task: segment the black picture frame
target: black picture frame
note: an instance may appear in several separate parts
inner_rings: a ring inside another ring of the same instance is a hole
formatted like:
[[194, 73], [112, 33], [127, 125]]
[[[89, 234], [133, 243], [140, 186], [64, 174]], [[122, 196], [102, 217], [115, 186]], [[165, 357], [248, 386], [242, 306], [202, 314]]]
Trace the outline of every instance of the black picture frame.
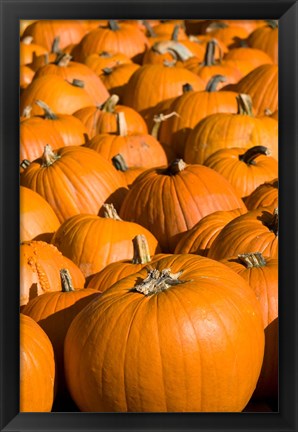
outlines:
[[[245, 0], [231, 1], [211, 0], [199, 1], [118, 0], [58, 1], [0, 0], [1, 8], [1, 148], [1, 226], [0, 235], [1, 289], [0, 293], [1, 321], [1, 398], [0, 419], [1, 431], [133, 431], [219, 431], [290, 432], [298, 431], [298, 373], [297, 350], [298, 344], [297, 331], [298, 327], [297, 246], [297, 177], [296, 170], [298, 166], [297, 153], [297, 77], [298, 7], [297, 2], [284, 0]], [[19, 102], [19, 19], [90, 19], [94, 18], [151, 19], [158, 18], [278, 19], [280, 27], [279, 44], [279, 211], [280, 218], [279, 269], [280, 298], [279, 303], [279, 412], [244, 413], [99, 413], [19, 413], [19, 315], [19, 229], [19, 168], [18, 164], [19, 150], [18, 142]]]

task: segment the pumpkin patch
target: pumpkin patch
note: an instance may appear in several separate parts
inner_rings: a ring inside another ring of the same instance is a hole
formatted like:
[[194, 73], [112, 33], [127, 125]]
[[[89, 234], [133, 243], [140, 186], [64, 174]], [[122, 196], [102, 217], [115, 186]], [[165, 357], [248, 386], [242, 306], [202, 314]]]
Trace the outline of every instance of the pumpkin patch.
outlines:
[[19, 154], [20, 198], [20, 404], [22, 412], [182, 412], [248, 412], [253, 404], [278, 410], [278, 129], [278, 23], [273, 20], [102, 19], [98, 20], [25, 20], [20, 25], [20, 148]]

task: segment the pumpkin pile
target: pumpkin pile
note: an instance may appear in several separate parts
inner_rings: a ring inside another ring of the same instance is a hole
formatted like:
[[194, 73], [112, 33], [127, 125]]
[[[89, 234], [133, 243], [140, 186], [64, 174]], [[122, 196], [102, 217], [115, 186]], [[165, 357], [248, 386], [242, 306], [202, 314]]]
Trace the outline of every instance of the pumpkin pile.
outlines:
[[20, 410], [24, 412], [76, 411], [89, 412], [234, 412], [278, 409], [278, 23], [272, 20], [41, 20], [20, 22], [20, 271]]

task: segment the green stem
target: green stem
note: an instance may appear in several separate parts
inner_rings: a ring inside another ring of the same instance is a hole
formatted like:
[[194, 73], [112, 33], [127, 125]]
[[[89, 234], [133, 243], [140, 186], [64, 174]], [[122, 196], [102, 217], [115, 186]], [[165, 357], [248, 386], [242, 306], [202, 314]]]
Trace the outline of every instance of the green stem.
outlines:
[[73, 287], [72, 281], [70, 273], [68, 269], [61, 269], [60, 272], [61, 281], [62, 285], [62, 291], [65, 292], [71, 292], [75, 291]]

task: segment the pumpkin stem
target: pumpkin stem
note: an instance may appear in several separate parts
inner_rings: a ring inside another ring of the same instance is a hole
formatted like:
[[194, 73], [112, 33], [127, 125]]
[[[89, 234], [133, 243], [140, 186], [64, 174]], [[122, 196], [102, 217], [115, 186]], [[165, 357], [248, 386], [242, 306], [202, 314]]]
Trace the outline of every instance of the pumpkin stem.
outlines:
[[[174, 41], [162, 41], [154, 44], [152, 48], [153, 51], [158, 53], [161, 54], [170, 53], [173, 57], [175, 62], [175, 64], [178, 58], [183, 61], [184, 61], [192, 57], [193, 57], [193, 53], [186, 47], [182, 44], [178, 42]], [[169, 61], [164, 59], [164, 64], [168, 65], [165, 62], [168, 62], [170, 67], [173, 63]]]
[[223, 29], [228, 27], [228, 24], [225, 23], [221, 21], [217, 22], [213, 22], [209, 24], [207, 28], [207, 32], [214, 30]]
[[27, 159], [25, 159], [21, 162], [20, 167], [24, 169], [25, 169], [32, 163]]
[[75, 291], [73, 287], [72, 281], [70, 273], [68, 269], [61, 269], [60, 272], [61, 281], [62, 285], [62, 292], [68, 292]]
[[217, 45], [218, 45], [216, 40], [212, 39], [207, 44], [204, 60], [203, 65], [206, 66], [211, 66], [216, 64], [215, 57], [215, 49]]
[[173, 41], [176, 41], [177, 43], [178, 39], [180, 26], [179, 24], [176, 24], [174, 28], [173, 32], [171, 36], [171, 40]]
[[144, 264], [150, 262], [151, 258], [150, 257], [150, 253], [148, 243], [146, 238], [145, 235], [138, 235], [133, 239], [134, 255], [132, 261], [133, 264]]
[[277, 207], [274, 211], [272, 219], [270, 223], [270, 224], [267, 225], [270, 231], [272, 231], [277, 237], [278, 233], [278, 209]]
[[143, 24], [147, 31], [148, 36], [154, 38], [152, 37], [157, 37], [157, 34], [156, 33], [150, 24], [147, 20], [143, 20]]
[[30, 45], [32, 43], [33, 39], [33, 37], [31, 36], [27, 36], [22, 39], [22, 43], [26, 45]]
[[133, 290], [148, 296], [161, 292], [173, 286], [187, 282], [185, 281], [179, 280], [179, 276], [182, 274], [182, 270], [176, 273], [171, 273], [171, 269], [165, 269], [161, 271], [150, 268], [152, 269], [147, 269], [148, 273], [147, 277], [139, 284], [134, 287]]
[[106, 100], [106, 101], [101, 107], [101, 109], [103, 112], [114, 113], [115, 109], [116, 106], [119, 101], [119, 96], [115, 94], [111, 96]]
[[116, 31], [120, 29], [120, 28], [116, 20], [109, 20], [108, 23], [109, 29], [113, 31]]
[[31, 116], [32, 107], [33, 106], [29, 105], [25, 107], [22, 114], [22, 117], [26, 118], [30, 118]]
[[225, 76], [218, 74], [219, 75], [214, 75], [208, 82], [206, 87], [206, 91], [208, 92], [212, 92], [217, 91], [217, 87], [220, 82], [226, 82], [226, 80], [227, 80]]
[[107, 68], [103, 68], [102, 71], [104, 74], [105, 75], [109, 75], [113, 72], [113, 68], [105, 67]]
[[125, 172], [128, 170], [128, 167], [124, 158], [122, 154], [119, 153], [113, 157], [112, 158], [112, 162], [114, 166], [118, 171]]
[[174, 67], [176, 63], [176, 59], [175, 59], [171, 61], [167, 60], [165, 60], [163, 61], [163, 65], [166, 67]]
[[53, 152], [52, 147], [48, 144], [47, 144], [44, 149], [44, 152], [42, 156], [42, 166], [45, 167], [49, 167], [59, 159], [61, 158], [61, 156]]
[[110, 218], [110, 219], [122, 221], [122, 220], [119, 216], [113, 204], [103, 204], [104, 212], [104, 217], [106, 218]]
[[274, 113], [268, 108], [267, 107], [264, 111], [264, 115], [266, 116], [270, 116]]
[[71, 84], [72, 85], [76, 87], [83, 88], [84, 88], [85, 84], [83, 80], [75, 79], [74, 78]]
[[268, 20], [265, 20], [268, 26], [273, 29], [278, 28], [278, 20], [270, 19], [266, 19]]
[[187, 83], [185, 84], [184, 84], [182, 88], [183, 94], [189, 92], [194, 91], [194, 90], [191, 84]]
[[181, 172], [185, 169], [187, 165], [183, 160], [184, 159], [175, 159], [174, 161], [170, 163], [170, 164], [166, 169], [164, 173], [170, 175], [175, 175]]
[[258, 156], [262, 155], [269, 156], [271, 153], [269, 149], [267, 147], [263, 146], [254, 146], [246, 151], [244, 154], [240, 155], [239, 156], [239, 160], [247, 164], [248, 165], [255, 165], [255, 161], [254, 161]]
[[126, 123], [125, 113], [123, 112], [118, 112], [120, 113], [116, 113], [117, 121], [117, 125], [118, 135], [123, 136], [127, 136], [128, 134], [127, 121]]
[[153, 119], [154, 123], [153, 127], [151, 131], [151, 136], [152, 136], [157, 139], [158, 139], [158, 136], [161, 123], [171, 117], [174, 116], [180, 117], [178, 113], [174, 112], [170, 113], [165, 115], [161, 113], [157, 115], [154, 115]]
[[106, 58], [111, 58], [112, 56], [112, 54], [106, 51], [103, 51], [98, 54], [100, 58], [101, 57]]
[[72, 58], [72, 56], [70, 54], [66, 53], [61, 53], [59, 54], [58, 54], [56, 59], [54, 63], [59, 66], [62, 67], [66, 67], [68, 66], [70, 61]]
[[241, 254], [238, 255], [238, 259], [244, 264], [246, 265], [246, 268], [261, 267], [265, 266], [266, 265], [266, 261], [261, 252], [257, 252], [253, 253]]
[[60, 36], [58, 36], [54, 38], [51, 49], [51, 53], [58, 54], [60, 54], [62, 52], [59, 46], [60, 44]]
[[38, 106], [44, 110], [44, 115], [45, 119], [49, 119], [54, 120], [58, 118], [56, 115], [50, 108], [46, 103], [40, 100], [35, 100], [35, 102]]
[[238, 109], [237, 114], [243, 115], [247, 115], [253, 117], [252, 102], [250, 95], [246, 94], [240, 94], [237, 96], [236, 97], [238, 105]]

